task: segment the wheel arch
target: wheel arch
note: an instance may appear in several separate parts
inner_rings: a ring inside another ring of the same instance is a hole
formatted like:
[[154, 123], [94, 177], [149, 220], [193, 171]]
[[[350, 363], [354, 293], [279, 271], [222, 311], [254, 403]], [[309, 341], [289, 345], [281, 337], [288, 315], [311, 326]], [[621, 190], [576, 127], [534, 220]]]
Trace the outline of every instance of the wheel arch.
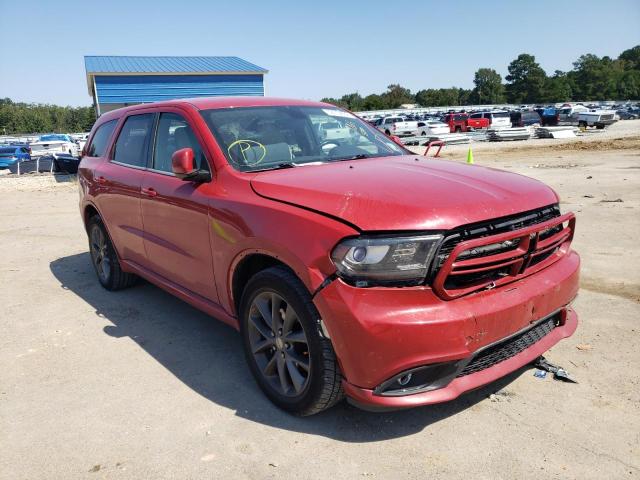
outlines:
[[87, 203], [84, 207], [83, 209], [82, 216], [84, 224], [86, 230], [88, 223], [91, 218], [96, 215], [101, 217], [100, 213], [96, 207], [96, 206], [91, 203]]
[[269, 254], [262, 252], [253, 252], [245, 255], [238, 261], [232, 269], [230, 277], [230, 286], [231, 304], [235, 310], [236, 315], [240, 310], [240, 302], [244, 288], [250, 278], [261, 271], [274, 266], [281, 266], [286, 268], [292, 272], [304, 285], [305, 283], [291, 266], [286, 263], [281, 259]]

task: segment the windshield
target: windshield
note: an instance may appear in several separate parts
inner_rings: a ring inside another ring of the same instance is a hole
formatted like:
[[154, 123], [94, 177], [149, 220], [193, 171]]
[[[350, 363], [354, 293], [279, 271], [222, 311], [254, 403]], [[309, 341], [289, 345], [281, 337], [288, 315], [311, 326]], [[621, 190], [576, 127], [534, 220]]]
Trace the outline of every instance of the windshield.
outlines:
[[311, 163], [386, 156], [403, 155], [406, 151], [381, 133], [353, 115], [340, 109], [302, 106], [264, 106], [206, 110], [201, 113], [231, 165], [239, 171], [253, 171], [280, 168], [284, 165], [296, 166]]

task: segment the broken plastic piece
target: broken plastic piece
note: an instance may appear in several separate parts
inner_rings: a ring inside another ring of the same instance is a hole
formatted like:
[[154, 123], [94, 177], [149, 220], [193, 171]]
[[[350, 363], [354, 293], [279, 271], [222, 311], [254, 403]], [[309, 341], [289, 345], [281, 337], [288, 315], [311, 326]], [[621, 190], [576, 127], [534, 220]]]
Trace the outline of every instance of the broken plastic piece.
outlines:
[[572, 383], [578, 383], [577, 381], [570, 377], [569, 373], [564, 369], [547, 361], [544, 356], [540, 356], [533, 362], [533, 366], [541, 370], [554, 374], [554, 379]]

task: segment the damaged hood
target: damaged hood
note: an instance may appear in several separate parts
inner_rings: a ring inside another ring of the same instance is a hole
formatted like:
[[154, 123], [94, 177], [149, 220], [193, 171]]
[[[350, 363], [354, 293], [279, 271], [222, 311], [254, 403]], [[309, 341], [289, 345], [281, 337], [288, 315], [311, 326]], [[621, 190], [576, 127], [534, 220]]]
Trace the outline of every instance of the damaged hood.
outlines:
[[316, 211], [341, 219], [365, 231], [410, 230], [446, 230], [462, 225], [523, 212], [556, 203], [558, 199], [554, 191], [543, 183], [525, 176], [494, 169], [417, 156], [397, 156], [304, 166], [283, 170], [266, 171], [256, 174], [251, 181], [252, 187], [258, 195]]

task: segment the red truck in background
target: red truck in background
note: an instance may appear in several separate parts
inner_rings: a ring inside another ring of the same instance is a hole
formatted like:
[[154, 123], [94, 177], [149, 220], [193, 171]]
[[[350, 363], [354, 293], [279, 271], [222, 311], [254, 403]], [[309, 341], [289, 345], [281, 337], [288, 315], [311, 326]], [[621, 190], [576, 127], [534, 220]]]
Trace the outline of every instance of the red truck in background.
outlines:
[[466, 132], [469, 130], [468, 125], [468, 115], [465, 113], [448, 113], [442, 118], [442, 122], [448, 124], [450, 128], [450, 133], [459, 132]]
[[468, 128], [479, 129], [484, 129], [489, 127], [491, 122], [489, 117], [483, 112], [476, 112], [478, 113], [473, 113], [468, 117], [467, 124]]

